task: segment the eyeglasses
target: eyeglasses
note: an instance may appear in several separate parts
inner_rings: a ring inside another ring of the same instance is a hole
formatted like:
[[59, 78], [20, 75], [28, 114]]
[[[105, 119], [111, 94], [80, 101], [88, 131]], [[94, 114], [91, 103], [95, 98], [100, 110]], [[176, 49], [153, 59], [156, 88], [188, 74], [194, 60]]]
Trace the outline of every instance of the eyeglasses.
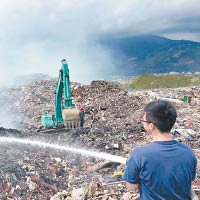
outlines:
[[140, 122], [152, 123], [153, 122], [142, 120], [144, 119], [140, 119]]

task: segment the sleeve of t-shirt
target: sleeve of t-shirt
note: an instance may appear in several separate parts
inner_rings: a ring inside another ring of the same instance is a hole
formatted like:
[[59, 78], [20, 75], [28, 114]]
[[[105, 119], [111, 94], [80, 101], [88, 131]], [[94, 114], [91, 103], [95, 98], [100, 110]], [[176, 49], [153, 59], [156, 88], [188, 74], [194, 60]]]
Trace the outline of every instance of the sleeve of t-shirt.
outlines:
[[139, 161], [139, 157], [137, 149], [133, 150], [133, 151], [131, 155], [127, 160], [126, 164], [126, 168], [123, 176], [123, 180], [130, 183], [134, 184], [138, 184], [139, 182], [139, 174], [140, 170]]
[[192, 170], [192, 181], [194, 181], [196, 176], [196, 172], [197, 160], [194, 154], [194, 166]]

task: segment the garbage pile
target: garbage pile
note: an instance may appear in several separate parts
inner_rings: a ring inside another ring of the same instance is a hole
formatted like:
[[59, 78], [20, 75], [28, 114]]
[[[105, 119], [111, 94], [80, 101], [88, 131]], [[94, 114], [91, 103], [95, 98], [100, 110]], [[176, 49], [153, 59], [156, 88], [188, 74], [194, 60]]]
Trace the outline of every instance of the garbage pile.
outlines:
[[[93, 157], [82, 156], [78, 154], [61, 151], [55, 151], [55, 149], [31, 146], [30, 144], [24, 145], [17, 143], [8, 143], [1, 140], [2, 137], [10, 137], [14, 136], [17, 138], [24, 138], [23, 134], [19, 131], [14, 129], [8, 129], [0, 128], [0, 163], [1, 167], [0, 174], [0, 199], [49, 199], [53, 200], [70, 198], [71, 199], [102, 199], [106, 197], [110, 198], [119, 199], [125, 191], [125, 184], [122, 182], [118, 182], [113, 184], [108, 181], [114, 174], [115, 171], [120, 171], [125, 166], [118, 163], [107, 161]], [[49, 135], [31, 136], [27, 137], [31, 141], [36, 140], [51, 143], [55, 143], [56, 140], [58, 145], [66, 145], [66, 143], [70, 143], [68, 139], [74, 137], [74, 138], [78, 137], [74, 134], [70, 136], [66, 134], [61, 135], [57, 134]]]
[[[76, 83], [71, 83], [72, 93], [72, 97], [77, 106], [83, 105], [86, 111], [86, 115], [93, 108], [95, 116], [95, 120], [98, 121], [97, 126], [111, 126], [122, 131], [125, 127], [125, 131], [138, 121], [132, 114], [134, 112], [140, 113], [143, 106], [142, 101], [136, 96], [129, 96], [127, 92], [123, 90], [116, 84], [111, 83], [103, 81], [93, 81], [90, 85], [84, 86], [80, 84]], [[12, 89], [8, 91], [7, 98], [6, 102], [2, 103], [4, 107], [8, 108], [12, 110], [13, 116], [13, 120], [20, 122], [19, 128], [29, 130], [33, 130], [37, 129], [41, 127], [41, 116], [45, 110], [49, 113], [54, 113], [54, 102], [55, 100], [54, 93], [56, 85], [56, 81], [51, 80], [47, 81], [37, 82], [33, 84], [26, 86], [22, 86], [18, 88]], [[88, 122], [87, 117], [85, 122]]]
[[[155, 99], [166, 99], [175, 103], [178, 113], [178, 117], [172, 133], [174, 138], [191, 146], [194, 150], [199, 160], [200, 158], [199, 144], [200, 126], [200, 87], [195, 87], [129, 92], [121, 89], [120, 84], [103, 81], [94, 81], [89, 85], [84, 85], [77, 83], [71, 83], [73, 101], [79, 107], [84, 105], [85, 111], [85, 121], [84, 128], [80, 130], [66, 130], [58, 132], [42, 132], [41, 121], [41, 116], [45, 110], [49, 113], [54, 113], [54, 92], [56, 85], [55, 80], [37, 82], [29, 85], [2, 91], [0, 99], [0, 105], [4, 107], [7, 112], [11, 113], [12, 122], [19, 130], [0, 128], [0, 137], [10, 137], [27, 138], [31, 140], [36, 140], [81, 148], [94, 151], [106, 152], [115, 155], [127, 157], [133, 148], [137, 146], [149, 143], [151, 138], [144, 130], [140, 122], [145, 104]], [[78, 154], [35, 147], [29, 145], [11, 144], [0, 142], [0, 163], [1, 167], [0, 176], [0, 199], [49, 199], [53, 200], [62, 199], [74, 200], [79, 199], [120, 199], [126, 191], [125, 183], [121, 181], [121, 175], [113, 175], [124, 170], [125, 165], [92, 157], [82, 156]], [[196, 190], [199, 190], [200, 184], [200, 166], [198, 163], [197, 173]], [[91, 129], [90, 111], [94, 112], [94, 125]], [[183, 102], [183, 96], [191, 97], [189, 102]], [[133, 199], [139, 199], [136, 193]]]
[[[158, 90], [158, 89], [146, 91], [141, 91], [133, 93], [132, 95], [136, 95], [141, 96], [148, 102], [151, 100], [158, 99], [163, 99], [168, 100], [175, 104], [175, 105], [177, 109], [177, 113], [178, 115], [176, 123], [174, 127], [173, 132], [175, 132], [175, 137], [178, 137], [179, 140], [186, 143], [190, 144], [193, 148], [198, 148], [200, 144], [199, 142], [200, 128], [200, 87], [196, 86], [191, 86], [193, 87], [185, 87], [172, 89], [168, 89]], [[183, 101], [184, 97], [190, 98], [192, 102], [185, 102]]]

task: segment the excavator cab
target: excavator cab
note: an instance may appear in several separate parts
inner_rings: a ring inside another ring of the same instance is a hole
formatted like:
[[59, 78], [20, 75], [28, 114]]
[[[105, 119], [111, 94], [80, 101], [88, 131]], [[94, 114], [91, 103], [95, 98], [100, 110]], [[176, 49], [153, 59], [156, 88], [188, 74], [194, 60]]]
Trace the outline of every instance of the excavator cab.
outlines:
[[41, 118], [43, 126], [47, 128], [52, 127], [58, 127], [63, 125], [64, 126], [69, 129], [75, 129], [80, 128], [80, 119], [79, 110], [73, 102], [72, 104], [71, 93], [70, 83], [69, 76], [69, 72], [68, 65], [65, 59], [63, 60], [62, 61], [62, 67], [59, 72], [59, 76], [56, 87], [55, 94], [55, 109], [54, 107], [55, 113], [52, 115], [48, 115], [46, 111], [45, 112], [42, 116], [42, 118]]

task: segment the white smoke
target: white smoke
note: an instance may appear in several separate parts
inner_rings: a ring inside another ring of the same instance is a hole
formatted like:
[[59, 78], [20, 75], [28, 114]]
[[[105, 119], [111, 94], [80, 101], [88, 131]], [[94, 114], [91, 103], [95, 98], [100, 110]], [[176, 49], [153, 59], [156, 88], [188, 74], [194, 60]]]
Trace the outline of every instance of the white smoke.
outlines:
[[[195, 39], [200, 41], [199, 32], [200, 5], [198, 0], [181, 0], [177, 1], [171, 0], [144, 0], [110, 1], [104, 0], [100, 1], [84, 0], [86, 1], [70, 0], [37, 0], [33, 1], [27, 0], [1, 0], [0, 13], [1, 13], [0, 20], [0, 84], [7, 85], [11, 84], [15, 78], [15, 76], [34, 73], [45, 73], [53, 76], [57, 76], [60, 66], [60, 60], [64, 59], [68, 60], [72, 81], [84, 82], [107, 76], [115, 67], [115, 57], [112, 57], [108, 49], [104, 49], [92, 41], [103, 38], [110, 37], [122, 37], [143, 34], [158, 34], [182, 39], [187, 35], [187, 39]], [[177, 37], [176, 33], [179, 33]]]

